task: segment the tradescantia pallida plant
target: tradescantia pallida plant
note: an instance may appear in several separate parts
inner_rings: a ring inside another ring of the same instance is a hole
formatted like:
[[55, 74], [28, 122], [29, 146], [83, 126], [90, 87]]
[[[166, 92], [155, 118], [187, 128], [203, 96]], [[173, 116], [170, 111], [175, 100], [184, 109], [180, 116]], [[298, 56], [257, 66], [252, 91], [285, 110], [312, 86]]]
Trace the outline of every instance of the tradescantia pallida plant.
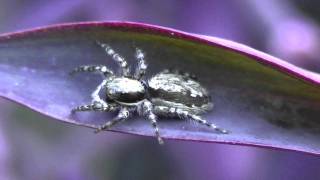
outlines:
[[[101, 76], [83, 74], [73, 77], [69, 77], [69, 72], [76, 67], [89, 64], [103, 64], [115, 70], [118, 65], [94, 44], [98, 40], [109, 44], [128, 60], [129, 64], [135, 64], [134, 53], [136, 46], [144, 50], [148, 66], [147, 79], [166, 68], [176, 68], [196, 75], [202, 85], [206, 87], [211, 95], [214, 106], [213, 110], [203, 116], [207, 120], [214, 123], [232, 132], [228, 134], [220, 134], [201, 126], [193, 126], [183, 121], [175, 119], [163, 119], [158, 121], [162, 137], [166, 139], [174, 139], [247, 145], [293, 150], [315, 154], [320, 154], [320, 124], [319, 120], [320, 110], [320, 76], [243, 45], [226, 40], [183, 32], [167, 28], [144, 24], [123, 22], [90, 23], [64, 24], [14, 33], [0, 35], [0, 95], [30, 108], [38, 112], [64, 122], [93, 128], [111, 119], [116, 114], [97, 112], [90, 112], [71, 114], [71, 109], [78, 105], [90, 102], [90, 94], [101, 81]], [[140, 116], [113, 127], [112, 131], [148, 136], [154, 136], [151, 125]]]

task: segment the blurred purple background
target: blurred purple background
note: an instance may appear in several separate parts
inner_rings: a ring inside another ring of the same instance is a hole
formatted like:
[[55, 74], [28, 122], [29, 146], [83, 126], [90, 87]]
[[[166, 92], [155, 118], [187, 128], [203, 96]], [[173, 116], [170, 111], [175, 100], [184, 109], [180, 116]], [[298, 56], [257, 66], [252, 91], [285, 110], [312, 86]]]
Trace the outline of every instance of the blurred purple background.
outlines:
[[[147, 138], [108, 132], [95, 135], [91, 129], [63, 124], [39, 115], [5, 100], [1, 100], [0, 141], [0, 179], [123, 179], [188, 179], [290, 179], [320, 179], [320, 158], [300, 153], [269, 150], [251, 147], [176, 141], [167, 140], [165, 146], [159, 146], [154, 138]], [[0, 32], [2, 33], [58, 23], [82, 21], [101, 21], [120, 20], [142, 22], [170, 27], [189, 32], [220, 37], [236, 41], [250, 46], [286, 60], [301, 67], [315, 71], [320, 72], [320, 21], [319, 2], [309, 0], [281, 1], [275, 0], [261, 1], [257, 0], [203, 1], [186, 0], [182, 1], [120, 0], [61, 0], [49, 1], [31, 0], [27, 1], [17, 0], [0, 0]]]

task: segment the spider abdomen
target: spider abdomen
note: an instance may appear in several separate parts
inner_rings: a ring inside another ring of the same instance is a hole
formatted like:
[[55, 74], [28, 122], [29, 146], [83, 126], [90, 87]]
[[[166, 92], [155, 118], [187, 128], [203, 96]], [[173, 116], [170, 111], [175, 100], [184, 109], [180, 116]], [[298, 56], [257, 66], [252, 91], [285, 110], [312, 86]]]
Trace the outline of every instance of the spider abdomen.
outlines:
[[152, 103], [156, 106], [177, 107], [184, 110], [191, 111], [197, 114], [200, 114], [210, 110], [212, 107], [211, 99], [209, 94], [200, 84], [200, 83], [189, 77], [185, 75], [165, 71], [157, 74], [148, 81], [149, 89], [149, 93]]

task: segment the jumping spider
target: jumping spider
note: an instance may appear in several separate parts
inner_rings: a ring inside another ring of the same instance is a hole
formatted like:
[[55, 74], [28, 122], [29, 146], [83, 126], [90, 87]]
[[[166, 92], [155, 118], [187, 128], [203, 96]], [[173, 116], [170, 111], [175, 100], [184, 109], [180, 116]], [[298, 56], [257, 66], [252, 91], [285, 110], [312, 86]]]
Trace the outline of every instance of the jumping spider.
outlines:
[[[105, 129], [108, 129], [119, 122], [127, 119], [135, 112], [149, 120], [153, 127], [159, 143], [163, 145], [163, 141], [160, 135], [157, 123], [157, 117], [171, 118], [190, 119], [214, 129], [219, 132], [225, 134], [229, 132], [218, 127], [214, 124], [202, 119], [199, 115], [204, 113], [212, 109], [212, 105], [210, 96], [204, 88], [189, 74], [166, 70], [157, 74], [147, 81], [143, 80], [147, 67], [144, 57], [145, 56], [141, 49], [137, 48], [135, 56], [139, 64], [131, 76], [129, 67], [125, 59], [118, 54], [107, 44], [96, 42], [112, 59], [118, 63], [121, 69], [121, 73], [117, 75], [110, 69], [103, 65], [86, 65], [75, 68], [71, 73], [72, 74], [79, 72], [96, 72], [104, 75], [104, 79], [92, 94], [92, 103], [88, 105], [83, 105], [72, 109], [72, 112], [81, 111], [118, 111], [118, 115], [111, 120], [98, 127], [95, 132], [97, 133]], [[101, 98], [99, 94], [101, 90], [105, 90], [106, 99]]]

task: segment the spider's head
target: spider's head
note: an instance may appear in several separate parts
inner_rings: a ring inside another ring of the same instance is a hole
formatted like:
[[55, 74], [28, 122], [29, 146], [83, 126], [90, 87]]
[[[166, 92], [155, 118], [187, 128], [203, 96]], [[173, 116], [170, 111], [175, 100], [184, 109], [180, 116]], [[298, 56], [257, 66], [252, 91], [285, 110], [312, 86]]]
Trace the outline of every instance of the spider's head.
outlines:
[[133, 79], [125, 77], [117, 77], [112, 79], [107, 83], [106, 88], [106, 93], [108, 98], [117, 102], [126, 104], [135, 103], [145, 99], [146, 95], [146, 89], [143, 83], [135, 79]]

